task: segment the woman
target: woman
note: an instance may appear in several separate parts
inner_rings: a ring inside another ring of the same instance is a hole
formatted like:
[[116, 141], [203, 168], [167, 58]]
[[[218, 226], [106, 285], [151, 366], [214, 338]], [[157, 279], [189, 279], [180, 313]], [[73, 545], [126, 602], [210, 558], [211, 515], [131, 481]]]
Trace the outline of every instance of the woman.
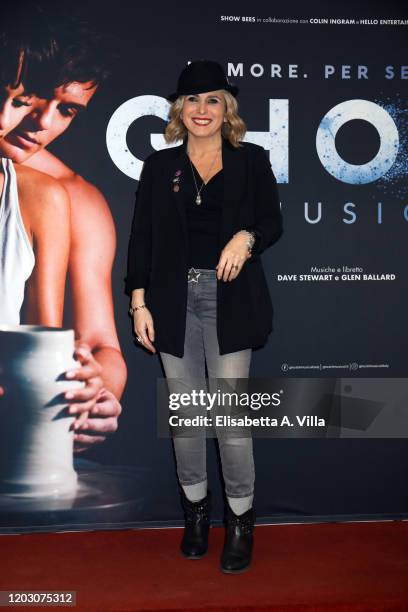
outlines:
[[[2, 297], [0, 303], [0, 324], [17, 325], [20, 321], [20, 311], [26, 294], [29, 317], [28, 323], [59, 327], [62, 323], [65, 283], [70, 241], [70, 206], [67, 193], [56, 181], [36, 171], [20, 166], [14, 166], [10, 159], [0, 158], [0, 290]], [[35, 78], [29, 78], [39, 72], [42, 55], [49, 57], [52, 46], [44, 41], [40, 44], [33, 34], [28, 34], [21, 24], [21, 31], [5, 17], [0, 34], [0, 141], [17, 126], [31, 111], [31, 101]]]
[[[57, 327], [62, 326], [66, 274], [70, 248], [70, 204], [67, 192], [56, 180], [37, 171], [23, 166], [14, 166], [10, 159], [0, 158], [0, 285], [0, 324], [15, 325], [20, 323], [20, 312], [24, 299], [26, 307], [25, 323]], [[24, 35], [18, 31], [8, 35], [2, 31], [0, 37], [0, 141], [24, 119], [31, 111], [32, 92], [39, 83], [38, 75], [44, 72], [43, 62], [49, 57], [53, 46], [52, 35], [40, 43], [30, 32], [24, 42]], [[67, 378], [86, 382], [86, 388], [68, 392], [66, 396], [70, 413], [78, 415], [73, 428], [78, 429], [94, 405], [102, 384], [99, 374], [101, 369], [84, 343], [76, 342], [75, 358], [81, 363], [81, 367], [66, 373]], [[6, 395], [3, 385], [7, 388], [7, 381], [0, 380], [0, 396]]]
[[[137, 340], [151, 352], [159, 351], [170, 389], [194, 390], [194, 381], [205, 379], [205, 365], [210, 379], [248, 378], [252, 348], [264, 345], [271, 330], [272, 308], [259, 254], [279, 238], [282, 232], [280, 208], [275, 179], [265, 152], [260, 146], [240, 142], [245, 133], [245, 126], [237, 113], [236, 88], [230, 85], [220, 65], [211, 61], [197, 61], [188, 65], [180, 75], [177, 92], [171, 96], [170, 120], [165, 135], [168, 144], [184, 138], [182, 146], [154, 153], [146, 160], [139, 187], [130, 241], [126, 289], [131, 298], [131, 311]], [[217, 431], [227, 500], [227, 532], [220, 568], [227, 573], [241, 572], [249, 567], [252, 553], [254, 517], [252, 506], [254, 483], [252, 440], [250, 436], [236, 437]], [[210, 504], [205, 467], [205, 430], [198, 435], [173, 436], [186, 525], [181, 546], [182, 553], [189, 558], [199, 558], [207, 552]]]

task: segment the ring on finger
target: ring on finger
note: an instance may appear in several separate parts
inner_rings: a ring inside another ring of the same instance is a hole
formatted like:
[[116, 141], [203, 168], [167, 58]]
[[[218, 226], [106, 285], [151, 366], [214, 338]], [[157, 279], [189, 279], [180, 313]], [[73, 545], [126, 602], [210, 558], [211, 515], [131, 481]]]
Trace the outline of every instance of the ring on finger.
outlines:
[[136, 339], [139, 343], [143, 344], [143, 341], [141, 337], [137, 336], [136, 335]]
[[239, 270], [239, 266], [235, 264], [233, 265], [233, 269], [237, 270], [238, 268]]

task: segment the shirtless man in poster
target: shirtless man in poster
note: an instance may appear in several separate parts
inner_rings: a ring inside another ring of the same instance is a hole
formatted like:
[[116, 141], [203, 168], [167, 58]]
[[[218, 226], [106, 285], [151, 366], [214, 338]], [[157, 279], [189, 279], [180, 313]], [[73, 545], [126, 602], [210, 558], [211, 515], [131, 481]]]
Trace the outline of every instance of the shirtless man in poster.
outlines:
[[[114, 223], [108, 206], [102, 194], [92, 185], [76, 174], [45, 148], [67, 129], [76, 115], [85, 109], [106, 75], [99, 39], [96, 35], [73, 24], [62, 23], [59, 39], [52, 29], [48, 30], [49, 18], [35, 10], [30, 20], [26, 17], [30, 27], [27, 60], [35, 37], [48, 33], [48, 39], [38, 43], [37, 47], [45, 50], [40, 61], [27, 62], [17, 88], [9, 86], [0, 105], [0, 125], [4, 125], [11, 113], [19, 112], [19, 123], [12, 131], [3, 130], [3, 136], [0, 140], [0, 156], [11, 159], [15, 164], [23, 164], [53, 177], [63, 185], [69, 196], [71, 209], [71, 242], [69, 258], [69, 271], [71, 284], [75, 334], [81, 340], [82, 366], [76, 378], [97, 376], [102, 372], [103, 387], [87, 420], [82, 422], [74, 437], [76, 451], [84, 450], [105, 439], [107, 434], [116, 430], [121, 407], [119, 402], [126, 380], [126, 367], [122, 357], [115, 327], [111, 283], [111, 273], [116, 244]], [[7, 37], [7, 32], [3, 37], [2, 57], [24, 39], [24, 35]], [[26, 95], [31, 91], [28, 81], [37, 67], [37, 73], [32, 81], [37, 83], [34, 94]], [[89, 296], [94, 298], [90, 305]], [[86, 351], [87, 344], [92, 352]]]

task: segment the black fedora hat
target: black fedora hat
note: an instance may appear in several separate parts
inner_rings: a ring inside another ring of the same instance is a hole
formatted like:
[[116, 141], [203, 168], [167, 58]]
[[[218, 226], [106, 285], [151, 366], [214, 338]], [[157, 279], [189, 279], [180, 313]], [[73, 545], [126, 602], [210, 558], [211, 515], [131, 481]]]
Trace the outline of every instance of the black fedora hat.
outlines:
[[178, 80], [177, 91], [171, 94], [166, 98], [173, 103], [180, 95], [196, 94], [223, 89], [229, 92], [236, 97], [238, 93], [238, 87], [231, 85], [221, 65], [214, 61], [206, 60], [200, 60], [192, 62], [185, 67], [181, 73]]

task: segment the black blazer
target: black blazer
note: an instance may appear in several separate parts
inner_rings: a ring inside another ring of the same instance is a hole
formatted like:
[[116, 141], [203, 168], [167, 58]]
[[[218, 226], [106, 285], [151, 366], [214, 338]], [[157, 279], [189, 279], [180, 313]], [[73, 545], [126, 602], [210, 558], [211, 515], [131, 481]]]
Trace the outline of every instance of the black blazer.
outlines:
[[[156, 350], [183, 357], [187, 301], [188, 239], [185, 206], [182, 196], [183, 176], [190, 171], [185, 141], [183, 145], [153, 153], [145, 162], [138, 190], [129, 246], [126, 292], [129, 296], [135, 288], [145, 288], [145, 299], [154, 321]], [[279, 239], [282, 233], [282, 223], [277, 185], [265, 149], [247, 142], [237, 149], [224, 140], [222, 150], [224, 177], [224, 194], [220, 246], [220, 252], [236, 232], [242, 229], [250, 229], [256, 232], [257, 240], [252, 257], [247, 260], [237, 278], [229, 282], [217, 281], [217, 330], [220, 352], [224, 354], [263, 345], [272, 329], [272, 304], [259, 254]], [[179, 191], [175, 193], [173, 180], [179, 170]]]

